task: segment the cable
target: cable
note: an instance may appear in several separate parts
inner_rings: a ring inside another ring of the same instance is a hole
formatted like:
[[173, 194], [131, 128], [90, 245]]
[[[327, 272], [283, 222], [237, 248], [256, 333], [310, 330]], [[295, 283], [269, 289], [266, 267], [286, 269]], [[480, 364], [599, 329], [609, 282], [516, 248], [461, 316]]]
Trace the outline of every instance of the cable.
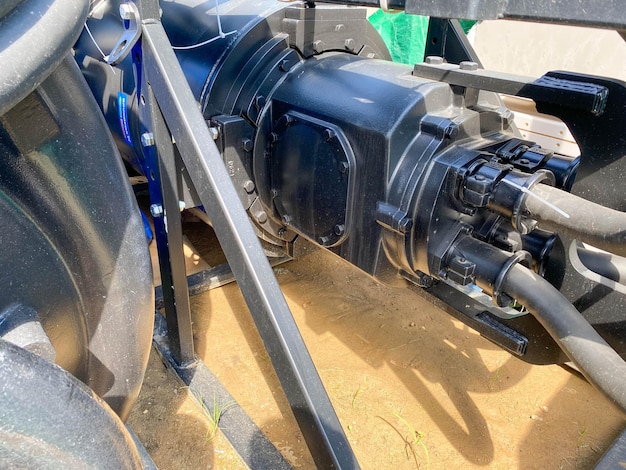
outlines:
[[564, 211], [569, 217], [564, 216], [536, 198], [526, 198], [525, 207], [529, 213], [528, 217], [537, 220], [539, 226], [543, 229], [552, 231], [589, 244], [606, 251], [622, 256], [626, 256], [626, 213], [620, 212], [589, 201], [559, 189], [542, 184], [538, 184], [531, 189], [532, 193]]
[[533, 272], [519, 265], [514, 265], [503, 282], [503, 290], [529, 310], [550, 334], [561, 348], [576, 365], [591, 384], [610, 400], [626, 418], [626, 362], [606, 342], [563, 295], [544, 279]]

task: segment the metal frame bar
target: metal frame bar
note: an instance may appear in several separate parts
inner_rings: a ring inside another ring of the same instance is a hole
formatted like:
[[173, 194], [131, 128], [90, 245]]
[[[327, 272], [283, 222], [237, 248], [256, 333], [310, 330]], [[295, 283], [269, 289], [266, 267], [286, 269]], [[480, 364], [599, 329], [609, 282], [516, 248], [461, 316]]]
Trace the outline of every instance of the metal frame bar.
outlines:
[[429, 24], [425, 44], [425, 50], [424, 57], [433, 56], [443, 57], [450, 63], [458, 64], [464, 61], [471, 61], [477, 63], [480, 68], [483, 68], [477, 54], [470, 43], [465, 33], [458, 20], [454, 19], [434, 18], [429, 19]]
[[[162, 113], [169, 132], [162, 130], [158, 119], [151, 123], [160, 159], [165, 157], [161, 150], [167, 148], [165, 140], [174, 138], [184, 164], [214, 227], [215, 232], [239, 285], [293, 412], [317, 466], [321, 468], [359, 468], [358, 464], [289, 309], [220, 156], [159, 19], [158, 1], [144, 0], [139, 3], [142, 19], [142, 73], [155, 97], [148, 93], [148, 106], [153, 115]], [[181, 316], [189, 313], [176, 308], [180, 337], [190, 335], [190, 325], [182, 332]], [[179, 212], [170, 208], [165, 207], [165, 217], [171, 217]], [[167, 225], [177, 222], [168, 219]], [[181, 341], [181, 348], [189, 346]], [[179, 307], [177, 298], [173, 303]]]
[[[451, 18], [477, 20], [490, 20], [505, 19], [573, 25], [622, 30], [626, 30], [626, 11], [623, 7], [623, 0], [588, 0], [584, 2], [577, 0], [553, 0], [549, 2], [542, 0], [474, 0], [470, 2], [455, 0], [333, 0], [322, 0], [326, 3], [372, 7], [385, 7], [389, 9], [405, 10], [407, 14], [415, 14], [440, 18]], [[309, 1], [312, 5], [317, 2]]]
[[169, 343], [170, 337], [166, 322], [160, 313], [156, 311], [153, 339], [153, 344], [164, 362], [177, 376], [182, 383], [188, 387], [196, 400], [201, 401], [200, 405], [207, 409], [210, 415], [215, 416], [215, 407], [228, 407], [221, 416], [219, 422], [219, 428], [243, 461], [250, 469], [258, 469], [287, 470], [292, 468], [282, 455], [236, 402], [232, 396], [206, 366], [202, 361], [197, 361], [193, 367], [180, 366], [174, 356]]
[[142, 87], [147, 95], [147, 104], [142, 111], [142, 118], [149, 123], [153, 132], [144, 134], [143, 142], [151, 204], [151, 208], [158, 208], [153, 213], [153, 218], [162, 283], [161, 290], [162, 303], [165, 309], [172, 352], [179, 364], [192, 364], [195, 360], [192, 325], [183, 244], [182, 223], [179, 210], [177, 167], [171, 137], [150, 87], [145, 82]]
[[[198, 295], [209, 290], [223, 286], [236, 281], [235, 277], [228, 263], [224, 263], [204, 270], [194, 274], [187, 276], [187, 283], [190, 296]], [[156, 286], [155, 291], [155, 307], [158, 309], [166, 307], [163, 294], [163, 286]], [[274, 258], [270, 260], [270, 266], [275, 267], [293, 259], [289, 257], [282, 257], [280, 258]]]

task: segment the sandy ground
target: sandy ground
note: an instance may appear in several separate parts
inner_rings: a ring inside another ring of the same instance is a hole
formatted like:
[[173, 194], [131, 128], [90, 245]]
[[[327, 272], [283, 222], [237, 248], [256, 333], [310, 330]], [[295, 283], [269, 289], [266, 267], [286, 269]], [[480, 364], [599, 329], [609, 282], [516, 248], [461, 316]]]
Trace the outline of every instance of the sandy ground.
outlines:
[[[624, 428], [624, 423], [611, 406], [582, 379], [557, 366], [530, 366], [508, 354], [409, 290], [384, 287], [326, 251], [319, 251], [273, 269], [359, 462], [364, 469], [458, 468], [531, 469], [590, 468]], [[242, 407], [296, 469], [314, 468], [313, 462], [285, 399], [236, 283], [191, 298], [197, 353], [222, 382]], [[141, 397], [130, 418], [131, 424], [160, 469], [245, 468], [221, 434], [211, 432], [211, 422], [193, 400], [193, 392], [180, 385], [153, 351]], [[190, 232], [202, 232], [201, 224], [191, 224]]]

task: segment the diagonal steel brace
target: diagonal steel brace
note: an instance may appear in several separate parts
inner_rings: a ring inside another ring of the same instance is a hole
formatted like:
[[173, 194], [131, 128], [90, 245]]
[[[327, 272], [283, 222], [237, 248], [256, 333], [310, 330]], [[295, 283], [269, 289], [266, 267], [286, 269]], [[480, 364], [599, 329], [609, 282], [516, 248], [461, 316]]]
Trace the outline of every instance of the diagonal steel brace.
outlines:
[[142, 33], [143, 71], [200, 198], [212, 222], [216, 234], [238, 283], [293, 412], [317, 466], [321, 468], [358, 468], [357, 462], [266, 257], [254, 232], [196, 102], [159, 19], [158, 1], [144, 0], [138, 3], [142, 14]]

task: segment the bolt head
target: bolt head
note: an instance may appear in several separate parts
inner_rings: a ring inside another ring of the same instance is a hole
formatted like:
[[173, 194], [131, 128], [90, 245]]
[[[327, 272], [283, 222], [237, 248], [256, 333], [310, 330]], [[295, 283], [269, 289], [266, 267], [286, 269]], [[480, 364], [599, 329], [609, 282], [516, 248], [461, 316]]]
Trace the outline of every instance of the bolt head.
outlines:
[[154, 145], [155, 143], [154, 137], [153, 133], [148, 132], [141, 134], [141, 142], [143, 147], [149, 147]]
[[245, 152], [249, 152], [253, 150], [253, 142], [251, 139], [247, 139], [247, 138], [242, 140], [242, 147]]
[[325, 129], [323, 133], [324, 139], [327, 142], [331, 140], [335, 137], [335, 133], [333, 130], [329, 129]]
[[325, 48], [325, 43], [321, 40], [317, 40], [313, 42], [313, 48], [316, 53], [320, 53], [324, 52]]
[[355, 39], [349, 38], [345, 40], [345, 48], [350, 51], [352, 51], [355, 49], [356, 45]]
[[219, 137], [220, 133], [218, 128], [216, 127], [209, 127], [209, 132], [213, 140], [217, 140]]
[[124, 20], [130, 20], [134, 19], [134, 15], [133, 6], [130, 2], [125, 2], [127, 3], [121, 3], [119, 7], [119, 11], [120, 17]]
[[426, 64], [435, 65], [441, 65], [444, 63], [444, 59], [442, 57], [436, 56], [427, 56], [424, 61]]
[[337, 224], [334, 228], [334, 231], [335, 235], [340, 236], [344, 235], [345, 231], [345, 225], [341, 224]]
[[474, 71], [478, 70], [478, 65], [476, 62], [468, 61], [462, 61], [459, 65], [459, 66], [461, 70], [470, 71]]
[[260, 95], [256, 96], [254, 101], [255, 107], [259, 110], [264, 107], [266, 103], [266, 99], [264, 96]]
[[255, 214], [255, 217], [258, 223], [263, 224], [266, 222], [267, 222], [268, 218], [267, 213], [264, 211], [260, 211]]
[[251, 194], [255, 189], [255, 185], [253, 181], [249, 180], [248, 180], [244, 182], [243, 187], [246, 192], [246, 193]]
[[153, 217], [161, 217], [163, 214], [163, 209], [162, 205], [158, 204], [152, 204], [150, 207], [150, 212]]

